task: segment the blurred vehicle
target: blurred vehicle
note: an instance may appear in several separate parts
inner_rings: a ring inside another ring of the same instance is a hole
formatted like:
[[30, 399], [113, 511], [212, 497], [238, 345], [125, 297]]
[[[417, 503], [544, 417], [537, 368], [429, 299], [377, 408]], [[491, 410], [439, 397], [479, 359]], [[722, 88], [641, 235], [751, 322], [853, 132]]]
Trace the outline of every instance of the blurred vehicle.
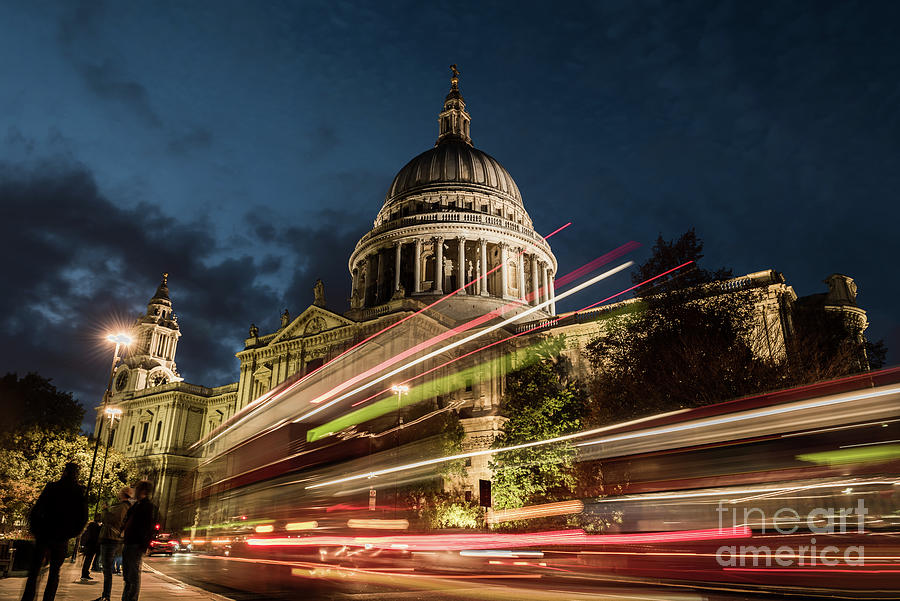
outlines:
[[147, 553], [148, 557], [156, 554], [165, 554], [170, 556], [180, 549], [179, 543], [172, 533], [159, 533], [150, 543]]

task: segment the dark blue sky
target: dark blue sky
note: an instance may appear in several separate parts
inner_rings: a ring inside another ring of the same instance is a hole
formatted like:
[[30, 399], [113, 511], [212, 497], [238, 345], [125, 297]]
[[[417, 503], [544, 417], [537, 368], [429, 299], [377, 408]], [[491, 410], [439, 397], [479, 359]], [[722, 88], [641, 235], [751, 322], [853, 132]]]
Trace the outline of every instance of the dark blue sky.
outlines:
[[[128, 320], [143, 309], [162, 271], [170, 271], [170, 288], [184, 333], [177, 358], [183, 377], [210, 386], [236, 380], [236, 353], [251, 321], [272, 329], [285, 305], [296, 313], [309, 304], [314, 279], [323, 278], [331, 307], [341, 311], [350, 286], [345, 262], [358, 236], [370, 227], [392, 177], [409, 159], [433, 144], [451, 62], [459, 64], [475, 145], [499, 159], [516, 179], [537, 229], [545, 234], [570, 219], [575, 224], [552, 241], [563, 273], [632, 238], [650, 247], [658, 233], [672, 239], [693, 225], [706, 243], [706, 268], [731, 267], [738, 274], [769, 268], [781, 270], [800, 295], [825, 291], [824, 277], [837, 271], [857, 278], [860, 304], [870, 312], [870, 335], [900, 349], [897, 192], [900, 187], [900, 35], [900, 4], [892, 2], [504, 2], [233, 2], [39, 3], [0, 4], [0, 192], [5, 291], [0, 300], [0, 371], [38, 371], [89, 403], [100, 398], [110, 350], [97, 341], [112, 316]], [[589, 296], [599, 298], [626, 285], [623, 277]]]

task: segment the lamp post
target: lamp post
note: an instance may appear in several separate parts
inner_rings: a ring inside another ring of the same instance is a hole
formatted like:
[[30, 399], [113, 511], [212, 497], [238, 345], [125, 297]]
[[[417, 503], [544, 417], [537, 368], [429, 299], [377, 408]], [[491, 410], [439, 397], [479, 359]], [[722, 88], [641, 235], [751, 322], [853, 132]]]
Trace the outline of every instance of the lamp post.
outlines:
[[[399, 384], [401, 385], [392, 385], [391, 390], [397, 394], [398, 404], [397, 403], [398, 413], [397, 419], [396, 458], [399, 462], [400, 432], [403, 421], [401, 413], [402, 395], [409, 393], [409, 386]], [[399, 502], [399, 484], [395, 486], [395, 519], [398, 510]]]
[[99, 506], [100, 496], [102, 493], [102, 489], [105, 473], [105, 468], [116, 422], [121, 418], [122, 410], [115, 407], [106, 407], [105, 413], [109, 420], [109, 426], [107, 434], [107, 441], [98, 487], [98, 498], [95, 504], [95, 514]]
[[[115, 349], [107, 385], [103, 399], [104, 413], [108, 407], [109, 400], [112, 393], [111, 391], [115, 369], [120, 358], [119, 353], [122, 347], [131, 343], [131, 339], [127, 334], [119, 333], [115, 335], [111, 334], [106, 337], [108, 341], [115, 343]], [[88, 500], [91, 493], [93, 475], [103, 426], [103, 422], [101, 419], [96, 436], [96, 441], [89, 473], [86, 496]]]
[[[115, 369], [120, 358], [119, 353], [122, 347], [129, 345], [132, 341], [131, 337], [123, 333], [111, 334], [106, 337], [109, 342], [115, 343], [114, 357], [113, 357], [107, 385], [103, 399], [103, 407], [105, 412], [108, 406]], [[92, 485], [93, 474], [103, 426], [103, 422], [101, 419], [96, 435], [96, 441], [92, 458], [85, 498], [86, 502], [89, 503]], [[74, 563], [77, 555], [80, 537], [76, 538], [71, 562]]]

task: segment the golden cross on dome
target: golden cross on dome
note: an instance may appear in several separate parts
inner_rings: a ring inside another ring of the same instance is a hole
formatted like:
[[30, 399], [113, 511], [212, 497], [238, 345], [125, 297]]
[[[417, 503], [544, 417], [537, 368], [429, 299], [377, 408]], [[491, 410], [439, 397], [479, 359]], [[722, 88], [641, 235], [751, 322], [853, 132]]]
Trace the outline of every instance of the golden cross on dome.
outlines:
[[451, 83], [452, 88], [456, 89], [458, 85], [458, 78], [460, 74], [456, 64], [450, 66], [452, 72]]
[[163, 279], [163, 284], [166, 285], [167, 285], [168, 272], [164, 272], [162, 275]]

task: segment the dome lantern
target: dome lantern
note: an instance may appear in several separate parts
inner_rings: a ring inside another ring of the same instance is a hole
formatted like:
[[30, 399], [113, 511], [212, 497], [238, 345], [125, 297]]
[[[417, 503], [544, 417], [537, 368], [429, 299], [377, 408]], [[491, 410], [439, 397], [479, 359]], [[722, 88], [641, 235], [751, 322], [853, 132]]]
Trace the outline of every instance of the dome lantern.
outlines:
[[450, 66], [452, 74], [450, 91], [446, 97], [442, 111], [439, 115], [439, 136], [435, 146], [451, 140], [459, 140], [472, 147], [472, 142], [469, 134], [471, 118], [465, 109], [465, 102], [459, 90], [458, 83], [458, 77], [460, 73], [455, 64]]

